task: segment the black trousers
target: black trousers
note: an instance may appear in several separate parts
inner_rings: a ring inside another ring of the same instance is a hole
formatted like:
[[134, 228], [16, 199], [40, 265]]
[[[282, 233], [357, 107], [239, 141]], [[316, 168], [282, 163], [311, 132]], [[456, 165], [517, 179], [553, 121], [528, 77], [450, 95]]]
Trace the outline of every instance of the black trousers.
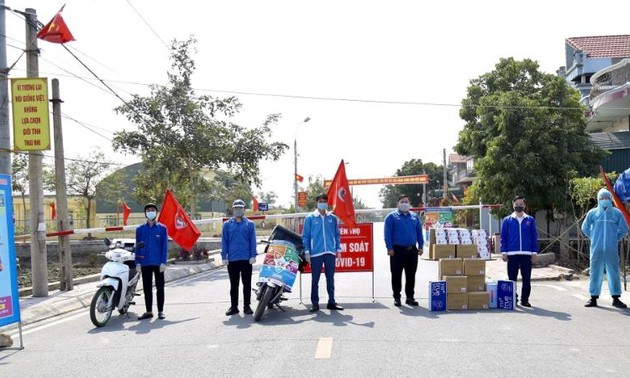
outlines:
[[251, 291], [252, 266], [248, 260], [239, 260], [237, 261], [230, 261], [227, 266], [230, 282], [230, 287], [231, 307], [238, 307], [239, 291], [239, 279], [241, 279], [243, 284], [243, 291], [244, 305], [251, 305]]
[[405, 293], [407, 298], [414, 298], [415, 278], [418, 262], [418, 249], [414, 246], [408, 247], [393, 245], [394, 255], [390, 257], [390, 265], [393, 296], [396, 299], [400, 299], [402, 287], [402, 273], [405, 272]]
[[516, 282], [518, 277], [519, 269], [521, 274], [522, 280], [521, 301], [528, 302], [531, 291], [531, 282], [532, 264], [531, 255], [508, 255], [507, 270], [509, 279]]
[[153, 297], [152, 286], [153, 276], [155, 276], [155, 283], [157, 294], [157, 308], [158, 312], [162, 312], [164, 307], [164, 301], [165, 297], [164, 290], [165, 282], [163, 273], [159, 271], [159, 266], [146, 266], [142, 265], [141, 270], [145, 302], [146, 312], [152, 312]]

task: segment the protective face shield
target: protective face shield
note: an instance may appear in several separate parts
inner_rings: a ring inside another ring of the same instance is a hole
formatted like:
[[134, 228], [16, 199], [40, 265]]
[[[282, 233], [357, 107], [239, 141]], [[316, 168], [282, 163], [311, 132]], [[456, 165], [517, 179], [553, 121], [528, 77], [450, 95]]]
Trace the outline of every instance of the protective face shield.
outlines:
[[233, 208], [233, 213], [235, 217], [240, 218], [244, 216], [245, 210], [243, 207], [237, 207]]

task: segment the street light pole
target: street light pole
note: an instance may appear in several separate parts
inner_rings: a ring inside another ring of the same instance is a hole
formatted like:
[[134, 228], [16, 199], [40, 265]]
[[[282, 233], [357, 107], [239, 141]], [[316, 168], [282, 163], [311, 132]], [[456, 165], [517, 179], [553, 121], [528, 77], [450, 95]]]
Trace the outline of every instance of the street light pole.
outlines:
[[[298, 127], [302, 124], [310, 121], [310, 117], [306, 117], [303, 121], [296, 125], [294, 135], [294, 210], [297, 215], [298, 212], [298, 184], [297, 177], [298, 173], [297, 166], [298, 157], [297, 148], [297, 131]], [[295, 229], [297, 233], [297, 216], [295, 218]]]

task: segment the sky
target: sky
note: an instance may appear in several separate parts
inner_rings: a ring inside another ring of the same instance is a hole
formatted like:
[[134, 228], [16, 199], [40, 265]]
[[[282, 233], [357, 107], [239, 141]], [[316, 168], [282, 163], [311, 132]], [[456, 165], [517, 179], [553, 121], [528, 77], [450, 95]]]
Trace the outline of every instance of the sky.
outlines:
[[[390, 177], [407, 161], [414, 159], [442, 164], [443, 150], [451, 154], [464, 124], [459, 117], [459, 107], [470, 81], [492, 70], [501, 57], [537, 60], [542, 71], [553, 74], [564, 64], [565, 38], [579, 36], [628, 34], [627, 26], [621, 21], [592, 15], [604, 13], [629, 14], [630, 3], [609, 0], [560, 2], [540, 1], [474, 1], [429, 2], [413, 1], [262, 1], [62, 0], [5, 0], [5, 5], [13, 9], [35, 8], [40, 22], [47, 23], [65, 2], [63, 16], [76, 40], [65, 45], [126, 100], [133, 94], [149, 95], [149, 84], [165, 84], [170, 66], [168, 47], [173, 39], [185, 40], [192, 36], [197, 39], [193, 85], [198, 93], [220, 97], [237, 96], [244, 108], [232, 121], [246, 127], [258, 127], [268, 114], [282, 113], [281, 121], [273, 127], [273, 141], [284, 142], [291, 147], [278, 161], [261, 163], [262, 188], [252, 187], [254, 193], [275, 191], [279, 204], [287, 206], [293, 202], [294, 141], [298, 141], [298, 173], [304, 177], [319, 176], [331, 180], [342, 158], [347, 162], [346, 172], [349, 179]], [[39, 76], [60, 79], [65, 151], [68, 158], [86, 157], [100, 148], [110, 161], [123, 165], [139, 161], [137, 157], [114, 152], [110, 144], [115, 131], [136, 129], [125, 118], [112, 110], [122, 102], [107, 90], [61, 46], [40, 40]], [[24, 18], [7, 10], [6, 23], [8, 65], [16, 64], [9, 77], [26, 77], [26, 59], [21, 54], [25, 44]], [[382, 208], [378, 194], [382, 186], [356, 186], [352, 192], [371, 208]]]

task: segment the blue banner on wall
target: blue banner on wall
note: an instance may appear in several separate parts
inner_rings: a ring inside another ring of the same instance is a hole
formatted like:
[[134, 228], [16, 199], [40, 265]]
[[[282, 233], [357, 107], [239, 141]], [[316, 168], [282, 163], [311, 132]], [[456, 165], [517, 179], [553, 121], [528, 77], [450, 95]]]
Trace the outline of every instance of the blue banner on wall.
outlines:
[[0, 259], [2, 266], [2, 270], [0, 270], [0, 326], [20, 322], [20, 312], [18, 286], [17, 269], [14, 239], [13, 206], [11, 179], [10, 175], [4, 175], [0, 174]]

